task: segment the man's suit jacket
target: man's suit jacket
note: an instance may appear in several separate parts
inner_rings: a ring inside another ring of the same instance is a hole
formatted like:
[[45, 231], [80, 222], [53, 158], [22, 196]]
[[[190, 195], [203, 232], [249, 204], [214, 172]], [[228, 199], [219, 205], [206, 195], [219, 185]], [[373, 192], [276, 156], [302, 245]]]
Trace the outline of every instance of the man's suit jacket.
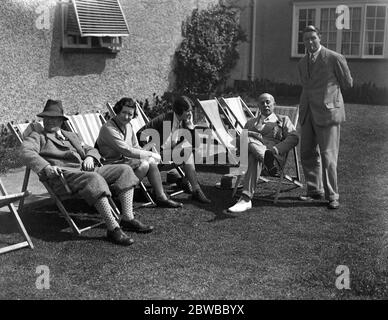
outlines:
[[[91, 147], [83, 144], [77, 134], [62, 130], [62, 134], [70, 141], [65, 142], [56, 138], [55, 133], [47, 133], [45, 132], [39, 133], [35, 131], [26, 137], [22, 145], [22, 157], [25, 164], [35, 172], [38, 173], [48, 165], [57, 166], [63, 168], [67, 168], [80, 169], [83, 161], [87, 156], [91, 156], [100, 163], [101, 157], [97, 149]], [[70, 142], [72, 146], [69, 146], [68, 142]]]
[[[149, 121], [145, 126], [138, 130], [137, 134], [137, 138], [139, 142], [140, 145], [144, 146], [144, 141], [141, 141], [140, 137], [142, 132], [147, 129], [155, 129], [159, 134], [161, 140], [160, 142], [161, 146], [165, 140], [168, 138], [163, 136], [163, 123], [165, 122], [169, 122], [170, 124], [170, 130], [172, 130], [174, 112], [168, 112], [166, 113], [158, 116]], [[194, 131], [193, 129], [189, 129], [186, 127], [184, 121], [183, 123], [183, 128], [189, 130], [191, 134], [193, 143], [194, 146]], [[178, 143], [182, 141], [182, 137], [181, 139]]]
[[244, 127], [247, 130], [261, 133], [263, 140], [263, 144], [268, 147], [276, 147], [279, 153], [278, 160], [284, 160], [285, 154], [290, 150], [297, 145], [299, 141], [299, 137], [294, 126], [288, 116], [276, 115], [278, 119], [276, 123], [274, 122], [270, 122], [266, 123], [264, 127], [260, 130], [258, 130], [256, 125], [258, 117], [260, 117], [260, 113], [256, 117], [248, 120]]
[[308, 67], [308, 53], [298, 62], [298, 69], [303, 89], [300, 99], [300, 123], [303, 125], [306, 115], [307, 109], [310, 108], [313, 120], [320, 126], [326, 126], [334, 124], [338, 124], [345, 121], [345, 116], [344, 103], [341, 90], [351, 87], [353, 82], [350, 72], [345, 59], [343, 56], [322, 46], [313, 66], [312, 71], [309, 76]]

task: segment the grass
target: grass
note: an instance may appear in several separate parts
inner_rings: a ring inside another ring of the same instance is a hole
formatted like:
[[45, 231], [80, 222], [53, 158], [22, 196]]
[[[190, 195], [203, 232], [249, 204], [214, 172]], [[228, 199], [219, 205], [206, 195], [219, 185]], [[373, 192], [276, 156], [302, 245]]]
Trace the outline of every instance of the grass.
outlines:
[[[207, 206], [201, 206], [189, 201], [187, 195], [178, 196], [184, 203], [184, 209], [137, 209], [139, 219], [155, 226], [155, 231], [147, 235], [132, 234], [136, 244], [128, 248], [119, 247], [104, 241], [105, 228], [95, 229], [81, 236], [74, 236], [64, 221], [55, 214], [55, 206], [32, 207], [21, 216], [36, 247], [34, 250], [24, 249], [0, 256], [0, 299], [271, 299], [388, 299], [387, 282], [388, 269], [387, 252], [388, 247], [386, 210], [388, 203], [388, 196], [386, 191], [388, 162], [386, 156], [388, 137], [384, 125], [388, 120], [388, 108], [380, 106], [347, 105], [347, 121], [342, 127], [339, 166], [339, 180], [342, 207], [336, 211], [328, 211], [324, 203], [302, 204], [296, 197], [304, 192], [300, 188], [284, 195], [279, 205], [255, 199], [253, 209], [243, 214], [228, 214], [224, 210], [234, 202], [229, 192], [214, 188], [215, 182], [220, 180], [221, 175], [216, 173], [200, 173], [199, 177], [213, 203]], [[9, 216], [0, 213], [0, 237], [11, 242], [17, 237], [17, 230]], [[35, 284], [37, 276], [35, 268], [41, 264], [50, 267], [50, 290], [37, 290]], [[337, 276], [335, 272], [338, 265], [347, 265], [350, 271], [350, 290], [338, 290], [335, 285]], [[70, 203], [75, 211], [87, 210], [81, 203]], [[258, 188], [258, 193], [268, 191]]]

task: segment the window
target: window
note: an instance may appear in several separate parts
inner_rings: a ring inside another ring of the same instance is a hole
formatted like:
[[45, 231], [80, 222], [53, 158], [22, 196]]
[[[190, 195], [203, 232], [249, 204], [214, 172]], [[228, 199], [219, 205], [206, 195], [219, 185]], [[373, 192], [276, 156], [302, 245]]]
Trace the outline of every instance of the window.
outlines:
[[93, 49], [93, 52], [118, 52], [122, 46], [122, 36], [129, 36], [127, 24], [118, 0], [65, 0], [61, 2], [62, 20], [62, 47], [65, 51], [84, 50]]
[[[305, 53], [305, 48], [303, 44], [303, 29], [308, 25], [312, 24], [321, 29], [321, 44], [330, 49], [338, 52], [350, 58], [384, 58], [388, 57], [385, 44], [388, 40], [387, 31], [387, 4], [372, 4], [362, 3], [354, 4], [351, 2], [332, 3], [324, 2], [300, 2], [294, 3], [293, 20], [293, 32], [291, 54], [294, 57], [302, 57]], [[337, 5], [344, 5], [348, 8], [349, 28], [337, 28], [337, 19], [344, 12], [336, 13]]]

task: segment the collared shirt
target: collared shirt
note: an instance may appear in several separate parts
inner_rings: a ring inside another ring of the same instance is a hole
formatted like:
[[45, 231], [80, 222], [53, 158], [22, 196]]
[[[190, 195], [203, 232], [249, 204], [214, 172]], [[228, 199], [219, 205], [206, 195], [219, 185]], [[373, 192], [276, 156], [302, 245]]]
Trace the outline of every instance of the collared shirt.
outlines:
[[264, 118], [262, 114], [260, 120], [263, 124], [263, 126], [267, 123], [274, 123], [278, 121], [278, 120], [277, 116], [273, 113], [271, 113], [268, 117]]
[[317, 50], [314, 52], [309, 54], [309, 58], [314, 62], [315, 62], [322, 47], [321, 44], [318, 49], [319, 50]]
[[55, 132], [55, 134], [56, 138], [63, 141], [67, 140], [67, 138], [62, 134], [61, 130], [59, 130]]

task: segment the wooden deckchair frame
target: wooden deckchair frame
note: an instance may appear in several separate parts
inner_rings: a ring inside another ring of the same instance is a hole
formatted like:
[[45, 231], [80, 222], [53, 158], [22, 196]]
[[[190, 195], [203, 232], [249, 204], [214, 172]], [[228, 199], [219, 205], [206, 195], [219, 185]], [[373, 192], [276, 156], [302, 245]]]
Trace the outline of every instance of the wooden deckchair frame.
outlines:
[[34, 249], [34, 246], [19, 215], [18, 212], [13, 203], [23, 198], [23, 199], [30, 194], [28, 191], [12, 194], [8, 194], [6, 189], [1, 179], [0, 180], [0, 207], [8, 206], [10, 212], [16, 220], [19, 228], [25, 239], [25, 241], [20, 242], [0, 248], [0, 254], [8, 252], [27, 247]]

